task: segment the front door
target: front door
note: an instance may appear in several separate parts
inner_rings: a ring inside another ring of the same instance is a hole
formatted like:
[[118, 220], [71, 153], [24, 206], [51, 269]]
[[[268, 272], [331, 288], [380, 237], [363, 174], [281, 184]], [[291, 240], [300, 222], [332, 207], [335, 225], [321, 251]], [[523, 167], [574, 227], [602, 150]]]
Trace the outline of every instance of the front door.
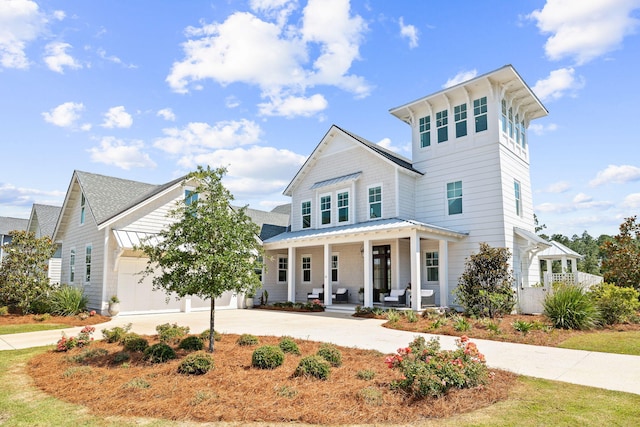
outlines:
[[391, 286], [391, 249], [390, 245], [383, 245], [381, 246], [373, 246], [373, 266], [374, 302], [380, 302], [380, 293], [389, 293]]

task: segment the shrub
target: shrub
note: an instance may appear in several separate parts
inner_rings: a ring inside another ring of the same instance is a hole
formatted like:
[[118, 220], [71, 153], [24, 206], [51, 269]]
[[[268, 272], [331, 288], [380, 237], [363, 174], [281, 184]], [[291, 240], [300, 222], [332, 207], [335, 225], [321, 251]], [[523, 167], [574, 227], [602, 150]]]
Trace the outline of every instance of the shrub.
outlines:
[[418, 316], [415, 311], [411, 310], [405, 310], [404, 313], [405, 317], [409, 323], [415, 323], [419, 320], [418, 317]]
[[142, 378], [137, 377], [132, 379], [128, 382], [124, 384], [123, 384], [122, 388], [129, 389], [127, 388], [143, 389], [150, 388], [151, 386], [148, 381], [147, 381], [143, 378]]
[[298, 391], [294, 388], [290, 387], [286, 385], [284, 385], [275, 388], [276, 394], [281, 397], [290, 398], [291, 398], [295, 397], [298, 393]]
[[130, 359], [130, 355], [129, 353], [125, 351], [121, 351], [121, 352], [116, 353], [113, 358], [113, 363], [117, 364], [121, 364], [129, 361]]
[[364, 369], [357, 372], [356, 376], [357, 378], [362, 380], [369, 381], [375, 378], [375, 374], [376, 375], [374, 371], [368, 369]]
[[249, 334], [242, 334], [238, 339], [236, 343], [241, 346], [247, 346], [258, 345], [259, 341], [257, 337], [253, 335]]
[[105, 349], [91, 349], [87, 348], [80, 353], [72, 356], [67, 357], [67, 360], [71, 361], [71, 362], [84, 364], [85, 363], [92, 359], [98, 358], [106, 355], [109, 352]]
[[330, 344], [322, 344], [318, 350], [317, 355], [329, 362], [332, 366], [337, 367], [341, 366], [342, 362], [342, 355], [340, 351], [334, 346]]
[[61, 339], [57, 342], [56, 346], [56, 350], [60, 352], [64, 352], [76, 347], [82, 347], [87, 346], [94, 340], [91, 336], [96, 329], [92, 326], [85, 326], [80, 332], [77, 337], [67, 337], [63, 331]]
[[570, 329], [577, 329], [581, 330], [590, 329], [596, 326], [599, 314], [591, 299], [583, 291], [580, 287], [574, 285], [558, 284], [554, 286], [554, 291], [546, 296], [544, 300], [544, 313], [551, 321], [555, 328]]
[[478, 350], [474, 343], [471, 342], [464, 336], [456, 341], [457, 349], [452, 351], [441, 351], [439, 341], [435, 338], [426, 343], [422, 337], [415, 340], [408, 347], [399, 349], [396, 354], [384, 359], [389, 368], [398, 370], [403, 374], [403, 379], [393, 382], [391, 387], [403, 390], [413, 397], [419, 399], [427, 397], [440, 397], [444, 395], [452, 388], [471, 388], [486, 383], [489, 377], [489, 372], [483, 356]]
[[52, 291], [49, 303], [51, 314], [63, 316], [72, 316], [86, 310], [87, 303], [87, 299], [84, 295], [82, 289], [67, 285], [63, 285]]
[[[198, 336], [204, 341], [205, 341], [209, 340], [210, 334], [210, 329], [208, 329], [204, 331]], [[222, 334], [214, 330], [214, 341], [221, 341], [222, 337]]]
[[384, 399], [381, 391], [374, 387], [367, 387], [362, 389], [358, 393], [358, 397], [365, 403], [369, 405], [376, 406], [380, 406], [384, 403]]
[[396, 310], [388, 310], [385, 314], [386, 317], [389, 322], [394, 323], [398, 322], [400, 320], [401, 316], [401, 314]]
[[102, 333], [104, 340], [108, 343], [113, 343], [120, 342], [130, 330], [133, 324], [129, 323], [123, 327], [117, 326], [113, 328], [109, 329], [102, 329]]
[[189, 333], [190, 328], [187, 326], [179, 326], [175, 323], [171, 324], [167, 323], [160, 325], [156, 326], [156, 330], [158, 334], [158, 338], [163, 342], [173, 344], [179, 343], [182, 338]]
[[302, 358], [299, 363], [294, 373], [295, 377], [307, 376], [323, 380], [327, 380], [329, 378], [331, 365], [323, 358], [317, 355], [311, 355]]
[[170, 346], [165, 343], [160, 342], [149, 347], [144, 351], [144, 355], [145, 359], [152, 363], [163, 363], [169, 360], [174, 359], [177, 357], [175, 352]]
[[288, 337], [284, 337], [279, 341], [279, 346], [282, 351], [286, 353], [292, 353], [290, 354], [300, 355], [301, 353], [297, 344], [292, 338]]
[[284, 361], [284, 353], [280, 347], [269, 345], [265, 345], [254, 350], [252, 357], [252, 366], [257, 368], [264, 369], [273, 369], [277, 367], [282, 365]]
[[513, 278], [509, 265], [509, 261], [511, 254], [509, 248], [493, 248], [485, 243], [480, 243], [479, 253], [471, 255], [465, 264], [465, 269], [459, 280], [458, 285], [454, 293], [467, 314], [472, 315], [492, 318], [510, 313], [515, 303], [515, 296], [511, 286]]
[[534, 324], [531, 322], [529, 322], [521, 320], [517, 320], [512, 323], [512, 327], [517, 331], [522, 333], [524, 336], [534, 328]]
[[198, 351], [203, 349], [204, 345], [203, 341], [200, 337], [194, 336], [190, 336], [183, 339], [180, 343], [178, 347], [185, 350], [190, 351]]
[[454, 322], [453, 327], [456, 331], [460, 332], [464, 332], [468, 331], [472, 329], [472, 325], [465, 317], [461, 316], [456, 316], [453, 320]]
[[502, 330], [500, 328], [500, 323], [489, 319], [484, 319], [485, 321], [481, 323], [486, 327], [487, 331], [488, 330], [492, 333], [498, 335], [502, 334]]
[[45, 314], [37, 314], [33, 315], [33, 319], [38, 322], [44, 322], [50, 319], [51, 317], [51, 315], [47, 313], [43, 313]]
[[8, 314], [9, 310], [7, 306], [0, 306], [0, 316], [4, 316]]
[[125, 350], [132, 352], [143, 352], [147, 349], [149, 345], [147, 339], [143, 338], [138, 335], [133, 333], [129, 333], [124, 336], [122, 340], [123, 345]]
[[639, 300], [640, 292], [630, 287], [621, 287], [608, 283], [602, 283], [592, 288], [590, 295], [600, 313], [600, 319], [605, 324], [610, 325], [627, 322], [634, 319], [638, 310], [640, 310], [640, 304]]
[[214, 368], [214, 361], [210, 354], [200, 351], [190, 354], [182, 360], [178, 367], [178, 373], [188, 375], [201, 375], [205, 374]]

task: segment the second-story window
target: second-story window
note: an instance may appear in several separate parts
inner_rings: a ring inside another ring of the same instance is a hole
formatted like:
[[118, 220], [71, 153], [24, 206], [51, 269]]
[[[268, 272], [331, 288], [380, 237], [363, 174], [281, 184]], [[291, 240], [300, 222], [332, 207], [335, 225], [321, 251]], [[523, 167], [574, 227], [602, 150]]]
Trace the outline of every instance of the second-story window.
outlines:
[[338, 222], [349, 222], [349, 192], [341, 192], [337, 194], [338, 219]]
[[447, 191], [448, 213], [450, 215], [461, 214], [463, 210], [462, 199], [462, 181], [457, 181], [455, 182], [447, 183]]
[[513, 108], [509, 108], [508, 111], [508, 125], [507, 123], [508, 130], [508, 134], [509, 138], [513, 138], [514, 136], [514, 131], [513, 112]]
[[454, 116], [456, 132], [456, 137], [458, 138], [467, 135], [467, 107], [466, 103], [454, 107]]
[[324, 195], [326, 196], [321, 196], [320, 200], [321, 222], [322, 225], [331, 224], [331, 195]]
[[86, 200], [84, 194], [81, 194], [80, 214], [80, 224], [84, 224], [85, 220], [86, 204]]
[[503, 99], [501, 103], [501, 128], [502, 132], [506, 134], [507, 132], [507, 105], [506, 100]]
[[190, 206], [198, 199], [198, 194], [193, 191], [189, 190], [185, 190], [185, 197], [184, 202], [185, 200], [185, 205]]
[[487, 97], [482, 97], [473, 101], [474, 108], [475, 128], [475, 133], [487, 130], [488, 127], [487, 122]]
[[301, 206], [302, 226], [303, 229], [312, 227], [311, 226], [311, 201], [304, 201]]
[[426, 116], [419, 119], [420, 148], [424, 148], [430, 146], [430, 139], [431, 121], [430, 116]]
[[522, 120], [519, 125], [520, 127], [521, 142], [522, 148], [525, 148], [526, 150], [526, 129], [525, 125], [524, 120]]
[[436, 113], [436, 121], [437, 133], [438, 143], [444, 142], [448, 140], [448, 110], [444, 110]]
[[382, 193], [381, 186], [377, 186], [368, 188], [369, 218], [370, 219], [382, 218]]

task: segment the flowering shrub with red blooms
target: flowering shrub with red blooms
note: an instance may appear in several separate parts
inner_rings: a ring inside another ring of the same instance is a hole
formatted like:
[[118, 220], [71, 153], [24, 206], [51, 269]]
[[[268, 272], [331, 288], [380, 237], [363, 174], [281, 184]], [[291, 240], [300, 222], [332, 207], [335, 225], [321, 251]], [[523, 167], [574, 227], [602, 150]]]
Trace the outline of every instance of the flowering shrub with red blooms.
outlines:
[[444, 395], [452, 388], [471, 388], [485, 384], [489, 378], [489, 371], [486, 365], [484, 356], [478, 350], [476, 345], [469, 341], [468, 337], [464, 336], [456, 340], [457, 349], [450, 351], [441, 350], [439, 341], [436, 337], [426, 342], [423, 337], [417, 337], [405, 348], [398, 349], [396, 354], [385, 357], [385, 362], [389, 368], [399, 370], [403, 375], [402, 379], [393, 382], [392, 387], [403, 390], [415, 398], [434, 397], [440, 397]]
[[73, 348], [77, 347], [81, 347], [88, 346], [94, 338], [90, 336], [95, 332], [95, 328], [92, 326], [85, 326], [80, 332], [77, 337], [67, 337], [63, 331], [61, 339], [57, 342], [56, 347], [56, 351], [61, 352], [67, 351]]
[[89, 313], [90, 317], [92, 317], [96, 315], [96, 311], [95, 310], [91, 310]]

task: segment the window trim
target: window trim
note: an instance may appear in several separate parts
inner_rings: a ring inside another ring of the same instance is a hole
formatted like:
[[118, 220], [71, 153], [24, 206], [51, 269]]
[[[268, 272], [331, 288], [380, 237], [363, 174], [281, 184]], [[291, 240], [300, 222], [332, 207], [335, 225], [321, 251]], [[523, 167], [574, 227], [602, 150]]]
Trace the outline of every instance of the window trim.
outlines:
[[431, 132], [431, 116], [427, 115], [419, 119], [419, 125], [418, 129], [419, 133], [420, 148], [425, 148], [431, 146], [430, 134]]
[[[327, 227], [332, 225], [333, 214], [332, 211], [333, 210], [332, 203], [332, 193], [324, 193], [319, 195], [319, 227]], [[324, 203], [323, 199], [328, 197], [328, 209], [323, 209]], [[329, 221], [325, 223], [323, 215], [326, 212], [328, 212], [328, 217]]]
[[[351, 223], [351, 211], [350, 207], [351, 199], [351, 193], [350, 189], [345, 189], [343, 190], [338, 190], [335, 192], [336, 196], [336, 214], [337, 224], [346, 224]], [[341, 201], [339, 196], [346, 194], [346, 202], [347, 202], [346, 206], [340, 206]], [[346, 208], [347, 216], [346, 220], [341, 220], [340, 211]]]
[[[308, 229], [312, 228], [312, 203], [311, 199], [306, 199], [308, 200], [302, 200], [301, 203], [301, 225], [300, 223], [301, 229]], [[305, 206], [304, 206], [307, 202], [308, 204], [308, 212], [307, 214], [303, 213], [305, 212]], [[308, 226], [305, 227], [305, 216], [308, 216]]]
[[514, 191], [515, 207], [516, 215], [520, 217], [524, 216], [523, 215], [522, 208], [522, 187], [520, 181], [516, 179], [514, 179]]
[[[301, 282], [307, 284], [312, 282], [312, 258], [311, 254], [303, 254], [300, 259], [301, 271]], [[304, 276], [308, 271], [308, 279]]]
[[89, 284], [91, 283], [91, 276], [92, 254], [92, 246], [93, 245], [89, 244], [85, 246], [85, 260], [84, 283], [88, 285]]
[[468, 135], [468, 131], [467, 126], [467, 116], [468, 118], [467, 109], [467, 104], [463, 103], [454, 107], [454, 118], [456, 134], [456, 138], [460, 138]]
[[[445, 187], [446, 189], [446, 208], [447, 216], [460, 215], [464, 213], [463, 202], [463, 191], [462, 180], [457, 180], [455, 181], [447, 182]], [[460, 199], [460, 212], [451, 212], [451, 202]], [[460, 196], [456, 195], [455, 190], [456, 192], [455, 184], [460, 183]], [[449, 185], [451, 184], [455, 186], [452, 190], [454, 193], [450, 198], [449, 191]]]
[[[424, 253], [425, 279], [425, 281], [430, 282], [439, 282], [439, 255], [438, 251], [428, 251], [427, 249]], [[435, 271], [436, 280], [429, 280], [430, 274], [429, 273]], [[431, 255], [431, 258], [428, 257]]]
[[[379, 184], [372, 184], [367, 187], [367, 214], [368, 220], [376, 220], [384, 218], [383, 206], [384, 194], [383, 186], [380, 182]], [[381, 189], [380, 190], [379, 194], [381, 199], [379, 201], [371, 202], [371, 196], [370, 191], [377, 188]], [[380, 217], [372, 217], [372, 212], [371, 208], [372, 204], [380, 204]]]
[[74, 283], [75, 279], [75, 270], [76, 252], [75, 247], [70, 249], [69, 268], [69, 281], [70, 283]]
[[436, 118], [437, 140], [438, 143], [442, 143], [448, 141], [448, 109], [436, 112]]
[[84, 225], [86, 218], [86, 198], [83, 192], [81, 192], [80, 211], [80, 225]]
[[[482, 132], [488, 130], [488, 110], [487, 97], [485, 96], [473, 100], [475, 131], [477, 133]], [[484, 128], [479, 130], [479, 123], [482, 123]]]
[[[281, 284], [283, 283], [287, 283], [288, 281], [288, 268], [289, 270], [288, 256], [286, 255], [278, 255], [277, 258], [277, 268], [278, 274], [277, 279], [277, 283]], [[284, 271], [285, 280], [280, 280], [280, 275], [281, 271]], [[284, 261], [284, 268], [281, 268], [283, 264], [281, 261]]]
[[[338, 283], [339, 281], [339, 253], [332, 253], [331, 256], [331, 282], [334, 283]], [[334, 261], [335, 258], [335, 263]]]

